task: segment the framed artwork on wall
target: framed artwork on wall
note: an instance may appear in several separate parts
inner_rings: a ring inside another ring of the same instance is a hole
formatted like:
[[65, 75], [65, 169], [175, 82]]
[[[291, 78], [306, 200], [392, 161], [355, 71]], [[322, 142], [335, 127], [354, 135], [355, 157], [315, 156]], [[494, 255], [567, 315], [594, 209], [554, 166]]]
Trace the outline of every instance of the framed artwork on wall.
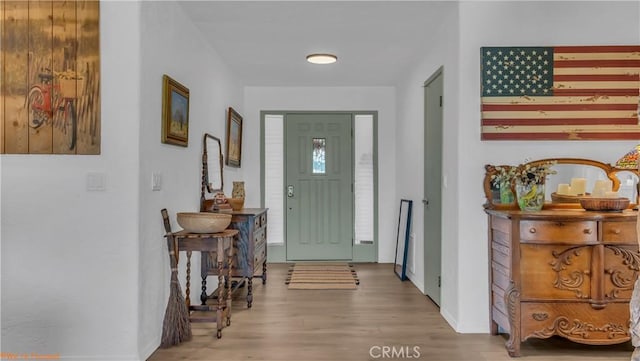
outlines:
[[101, 149], [100, 1], [47, 1], [23, 0], [19, 1], [0, 1], [0, 91], [0, 154], [38, 154], [99, 155]]
[[232, 107], [229, 107], [227, 117], [227, 127], [226, 142], [227, 150], [226, 165], [233, 167], [241, 167], [242, 136], [242, 123], [243, 119], [241, 115], [235, 111]]
[[640, 119], [638, 115], [638, 104], [640, 100], [640, 45], [610, 45], [604, 46], [507, 47], [481, 47], [481, 140], [636, 140], [640, 138]]
[[189, 89], [165, 74], [163, 77], [163, 86], [162, 125], [162, 142], [164, 143], [188, 147], [189, 112]]

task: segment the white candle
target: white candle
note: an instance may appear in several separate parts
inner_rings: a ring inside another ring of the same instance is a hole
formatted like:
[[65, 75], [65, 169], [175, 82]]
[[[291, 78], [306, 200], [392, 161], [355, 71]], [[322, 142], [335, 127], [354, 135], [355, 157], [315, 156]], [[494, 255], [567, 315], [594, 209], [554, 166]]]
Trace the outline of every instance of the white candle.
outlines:
[[607, 191], [604, 196], [606, 197], [604, 198], [618, 198], [618, 192], [612, 191]]
[[558, 184], [557, 192], [556, 193], [560, 195], [568, 195], [569, 193], [569, 188], [570, 188], [569, 184]]
[[610, 180], [596, 180], [592, 193], [593, 198], [594, 197], [604, 197], [606, 192], [612, 191], [612, 181]]
[[595, 184], [594, 188], [591, 193], [592, 198], [593, 197], [600, 198], [605, 196], [605, 192], [607, 192], [604, 185]]
[[584, 195], [586, 192], [586, 179], [584, 178], [572, 178], [570, 187], [573, 195]]

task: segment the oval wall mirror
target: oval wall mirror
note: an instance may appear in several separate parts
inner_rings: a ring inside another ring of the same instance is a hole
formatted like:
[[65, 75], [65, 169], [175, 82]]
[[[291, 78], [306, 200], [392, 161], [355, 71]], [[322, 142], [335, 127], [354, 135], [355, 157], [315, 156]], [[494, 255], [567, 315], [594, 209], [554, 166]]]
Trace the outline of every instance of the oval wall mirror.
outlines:
[[223, 157], [220, 139], [205, 132], [204, 139], [202, 161], [203, 169], [202, 173], [203, 181], [203, 194], [205, 188], [208, 193], [214, 194], [223, 191]]
[[[638, 170], [616, 168], [612, 165], [588, 159], [574, 158], [553, 158], [532, 161], [527, 163], [533, 166], [553, 161], [557, 163], [552, 168], [557, 173], [547, 176], [545, 184], [545, 203], [544, 208], [581, 208], [578, 196], [564, 196], [559, 192], [563, 185], [570, 185], [573, 179], [584, 179], [586, 196], [591, 195], [598, 181], [610, 181], [612, 191], [617, 191], [619, 197], [629, 198], [632, 207], [638, 203], [639, 184], [640, 179]], [[517, 209], [518, 207], [514, 199], [505, 200], [500, 198], [500, 186], [492, 183], [492, 176], [498, 173], [499, 169], [508, 169], [514, 167], [507, 165], [496, 166], [492, 165], [485, 165], [484, 189], [486, 198], [485, 208], [498, 209]], [[513, 190], [513, 184], [505, 185]]]

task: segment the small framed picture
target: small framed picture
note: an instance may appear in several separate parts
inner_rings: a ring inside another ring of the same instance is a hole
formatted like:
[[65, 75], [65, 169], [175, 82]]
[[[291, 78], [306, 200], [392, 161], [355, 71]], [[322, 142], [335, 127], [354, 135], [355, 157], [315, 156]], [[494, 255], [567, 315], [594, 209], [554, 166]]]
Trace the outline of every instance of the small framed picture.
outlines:
[[164, 143], [188, 147], [189, 111], [189, 89], [168, 76], [163, 74], [163, 96], [162, 119], [162, 142]]
[[227, 117], [227, 127], [226, 142], [227, 150], [226, 165], [233, 167], [241, 167], [242, 136], [242, 123], [243, 119], [241, 115], [236, 112], [232, 107], [229, 107]]

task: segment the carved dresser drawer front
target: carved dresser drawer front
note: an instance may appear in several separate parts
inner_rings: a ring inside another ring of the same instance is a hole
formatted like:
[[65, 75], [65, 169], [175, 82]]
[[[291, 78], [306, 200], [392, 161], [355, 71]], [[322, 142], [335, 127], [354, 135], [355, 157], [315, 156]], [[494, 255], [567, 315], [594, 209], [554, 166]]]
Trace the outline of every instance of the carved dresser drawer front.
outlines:
[[521, 254], [520, 269], [522, 289], [521, 296], [523, 300], [552, 299], [585, 300], [590, 299], [591, 278], [592, 246], [584, 246], [550, 245], [530, 244], [521, 244], [520, 249]]
[[567, 222], [561, 221], [542, 221], [522, 220], [520, 223], [520, 238], [521, 242], [543, 243], [562, 243], [573, 244], [596, 243], [598, 238], [597, 225], [597, 221], [571, 221]]
[[636, 226], [634, 222], [602, 222], [602, 238], [604, 243], [629, 244], [637, 244], [637, 239]]
[[259, 248], [266, 240], [266, 233], [264, 229], [260, 229], [256, 231], [255, 230], [253, 234], [254, 240], [254, 246], [255, 248]]
[[640, 268], [640, 254], [637, 249], [637, 245], [605, 245], [604, 250], [604, 274], [603, 278], [604, 284], [604, 299], [611, 301], [629, 301], [631, 298], [635, 281], [637, 279]]
[[532, 337], [539, 338], [547, 338], [554, 335], [558, 335], [579, 343], [600, 345], [605, 344], [617, 344], [630, 339], [628, 324], [630, 316], [628, 303], [611, 303], [602, 309], [594, 309], [587, 303], [521, 303], [521, 337], [522, 341]]

